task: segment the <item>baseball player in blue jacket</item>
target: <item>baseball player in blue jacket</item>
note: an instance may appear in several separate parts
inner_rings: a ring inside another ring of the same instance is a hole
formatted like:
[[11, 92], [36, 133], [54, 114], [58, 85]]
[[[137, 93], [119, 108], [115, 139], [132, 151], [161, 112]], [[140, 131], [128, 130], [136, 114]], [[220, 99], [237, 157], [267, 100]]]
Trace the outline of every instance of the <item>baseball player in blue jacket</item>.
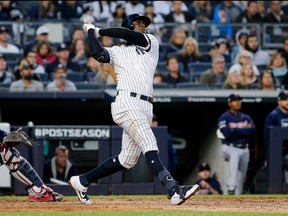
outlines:
[[[123, 128], [121, 152], [117, 155], [107, 159], [104, 163], [92, 170], [79, 176], [72, 176], [69, 181], [70, 184], [78, 195], [78, 199], [84, 204], [93, 204], [87, 195], [88, 186], [99, 179], [125, 169], [131, 169], [137, 162], [141, 154], [143, 154], [151, 171], [167, 191], [168, 198], [170, 199], [172, 205], [180, 205], [199, 190], [199, 185], [184, 185], [180, 186], [167, 169], [163, 165], [158, 154], [158, 150], [157, 141], [150, 126], [153, 116], [153, 79], [157, 65], [159, 56], [159, 44], [156, 38], [151, 34], [144, 32], [151, 22], [150, 18], [139, 14], [130, 14], [125, 18], [121, 24], [122, 28], [99, 28], [89, 23], [85, 23], [83, 27], [88, 36], [89, 47], [93, 57], [99, 62], [104, 63], [109, 63], [113, 66], [117, 80], [117, 93], [115, 101], [111, 105], [111, 112], [114, 122]], [[114, 46], [110, 48], [102, 47], [97, 38], [103, 36], [107, 36], [124, 39], [127, 43], [121, 46]]]
[[220, 137], [222, 144], [222, 155], [225, 161], [229, 162], [229, 173], [227, 183], [228, 194], [242, 194], [244, 182], [248, 168], [249, 158], [250, 160], [249, 144], [252, 138], [256, 134], [256, 129], [254, 124], [250, 116], [241, 112], [240, 113], [242, 97], [237, 94], [231, 94], [228, 98], [228, 105], [230, 109], [220, 116], [218, 120], [218, 125], [217, 134], [219, 139]]
[[[269, 133], [270, 135], [269, 128], [272, 127], [288, 127], [288, 92], [286, 89], [285, 91], [281, 91], [278, 96], [278, 106], [268, 114], [265, 120], [264, 131], [264, 144], [262, 154], [266, 161], [265, 162], [264, 166], [267, 166], [267, 152], [269, 139]], [[284, 156], [288, 154], [288, 152], [283, 151]], [[284, 158], [287, 162], [288, 158], [288, 155]]]

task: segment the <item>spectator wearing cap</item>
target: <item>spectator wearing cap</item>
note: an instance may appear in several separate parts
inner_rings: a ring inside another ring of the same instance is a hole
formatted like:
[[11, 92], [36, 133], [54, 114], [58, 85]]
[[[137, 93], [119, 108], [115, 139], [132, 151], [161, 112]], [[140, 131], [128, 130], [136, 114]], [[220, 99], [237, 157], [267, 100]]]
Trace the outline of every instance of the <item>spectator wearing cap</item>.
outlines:
[[15, 77], [13, 73], [12, 72], [7, 70], [7, 64], [4, 54], [0, 53], [0, 83], [5, 84], [11, 84], [14, 80], [15, 82]]
[[221, 140], [222, 146], [222, 156], [224, 161], [228, 162], [228, 170], [225, 172], [228, 173], [228, 177], [226, 181], [227, 189], [227, 193], [232, 195], [235, 194], [242, 194], [243, 190], [244, 182], [248, 168], [250, 157], [249, 145], [255, 141], [256, 128], [252, 119], [250, 116], [242, 112], [241, 113], [242, 104], [241, 102], [243, 98], [238, 94], [233, 93], [229, 95], [227, 99], [229, 108], [229, 110], [225, 111], [218, 119], [217, 123], [218, 127], [217, 132], [217, 137]]
[[28, 63], [24, 64], [26, 63], [21, 64], [20, 73], [21, 79], [20, 79], [16, 81], [12, 82], [9, 88], [9, 91], [14, 92], [40, 92], [44, 91], [44, 87], [43, 85], [40, 81], [34, 80], [33, 81], [33, 77], [32, 66], [26, 61]]
[[51, 75], [55, 70], [59, 64], [60, 64], [66, 67], [68, 73], [70, 72], [68, 71], [78, 72], [82, 72], [80, 71], [81, 67], [76, 63], [71, 61], [71, 59], [69, 59], [70, 54], [69, 47], [64, 43], [62, 43], [58, 45], [56, 55], [56, 59], [52, 62], [46, 65], [45, 69], [47, 74]]
[[20, 52], [19, 48], [15, 45], [11, 43], [9, 43], [9, 32], [7, 27], [5, 26], [1, 26], [0, 29], [0, 53], [15, 53], [20, 54]]
[[65, 67], [65, 66], [61, 65], [58, 65], [53, 74], [54, 80], [51, 82], [46, 86], [45, 91], [54, 92], [63, 92], [72, 91], [76, 91], [77, 89], [75, 85], [72, 81], [68, 80], [67, 79], [67, 71]]
[[26, 56], [28, 52], [29, 51], [33, 49], [36, 50], [37, 45], [42, 42], [45, 41], [50, 44], [51, 47], [55, 47], [55, 45], [50, 41], [49, 40], [49, 30], [45, 25], [41, 25], [43, 26], [38, 27], [36, 31], [36, 35], [34, 40], [31, 41], [26, 44], [25, 43], [24, 50], [24, 56]]
[[209, 164], [207, 163], [202, 163], [198, 165], [198, 170], [197, 174], [199, 178], [199, 180], [197, 180], [195, 184], [198, 184], [200, 187], [200, 189], [197, 193], [196, 191], [196, 195], [201, 195], [212, 194], [216, 195], [219, 194], [223, 194], [220, 183], [218, 181], [215, 176], [211, 177], [211, 169]]

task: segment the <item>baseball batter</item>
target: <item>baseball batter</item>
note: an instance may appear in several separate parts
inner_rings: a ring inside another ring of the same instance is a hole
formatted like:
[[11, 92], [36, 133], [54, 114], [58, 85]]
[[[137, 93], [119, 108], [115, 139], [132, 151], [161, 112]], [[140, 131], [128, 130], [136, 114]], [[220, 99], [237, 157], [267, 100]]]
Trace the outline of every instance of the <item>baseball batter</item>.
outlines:
[[217, 132], [218, 138], [220, 138], [222, 142], [222, 155], [225, 161], [228, 161], [229, 165], [229, 174], [227, 184], [228, 194], [242, 194], [244, 182], [248, 167], [250, 157], [249, 146], [251, 139], [256, 132], [255, 126], [250, 116], [241, 112], [240, 111], [241, 107], [241, 103], [242, 97], [237, 94], [231, 94], [228, 98], [228, 105], [230, 109], [220, 116], [218, 120], [218, 128]]
[[[34, 169], [26, 159], [22, 157], [14, 146], [18, 144], [23, 143], [28, 146], [32, 148], [32, 143], [27, 139], [27, 135], [18, 129], [16, 132], [9, 134], [3, 130], [0, 130], [0, 166], [5, 165], [9, 169], [11, 174], [18, 180], [27, 186], [28, 194], [28, 200], [33, 202], [38, 201], [61, 201], [64, 197], [60, 194], [55, 192], [50, 188], [45, 185]], [[27, 143], [24, 142], [27, 141]]]
[[[158, 148], [154, 134], [150, 126], [153, 115], [152, 95], [153, 91], [153, 77], [157, 65], [159, 53], [159, 44], [157, 40], [153, 35], [145, 33], [145, 29], [151, 22], [148, 17], [137, 14], [130, 14], [122, 22], [122, 28], [111, 28], [101, 29], [89, 23], [83, 25], [84, 30], [88, 33], [88, 38], [89, 46], [94, 58], [99, 62], [104, 63], [109, 63], [113, 66], [117, 80], [117, 93], [115, 101], [111, 105], [111, 111], [114, 122], [123, 128], [122, 141], [122, 146], [120, 154], [106, 160], [105, 162], [89, 172], [81, 175], [71, 177], [69, 182], [78, 195], [78, 199], [84, 204], [91, 204], [91, 200], [87, 197], [87, 187], [98, 179], [125, 169], [130, 169], [136, 164], [141, 153], [143, 153], [152, 172], [167, 190], [168, 197], [173, 205], [178, 205], [182, 203], [191, 196], [199, 189], [199, 185], [188, 185], [180, 186], [163, 165], [158, 155]], [[103, 48], [97, 38], [102, 36], [107, 36], [121, 38], [127, 41], [125, 45], [108, 48]]]

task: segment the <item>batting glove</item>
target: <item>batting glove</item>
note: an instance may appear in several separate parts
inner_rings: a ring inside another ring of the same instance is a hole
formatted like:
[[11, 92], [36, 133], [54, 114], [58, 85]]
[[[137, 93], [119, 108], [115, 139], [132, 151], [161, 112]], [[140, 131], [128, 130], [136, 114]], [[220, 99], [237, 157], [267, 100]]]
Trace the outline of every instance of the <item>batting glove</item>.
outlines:
[[94, 29], [95, 31], [96, 36], [97, 38], [100, 37], [99, 32], [100, 28], [97, 27], [90, 23], [87, 23], [83, 25], [83, 28], [85, 32], [88, 32], [89, 29]]

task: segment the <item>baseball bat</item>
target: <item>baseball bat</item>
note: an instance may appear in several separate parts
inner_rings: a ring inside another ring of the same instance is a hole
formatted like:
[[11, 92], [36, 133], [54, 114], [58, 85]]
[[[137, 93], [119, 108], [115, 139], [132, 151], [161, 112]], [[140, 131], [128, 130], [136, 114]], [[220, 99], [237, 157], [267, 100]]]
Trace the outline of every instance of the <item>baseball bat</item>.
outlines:
[[84, 24], [90, 24], [91, 23], [88, 18], [84, 18], [83, 21]]

